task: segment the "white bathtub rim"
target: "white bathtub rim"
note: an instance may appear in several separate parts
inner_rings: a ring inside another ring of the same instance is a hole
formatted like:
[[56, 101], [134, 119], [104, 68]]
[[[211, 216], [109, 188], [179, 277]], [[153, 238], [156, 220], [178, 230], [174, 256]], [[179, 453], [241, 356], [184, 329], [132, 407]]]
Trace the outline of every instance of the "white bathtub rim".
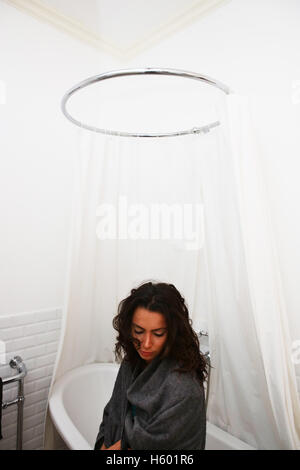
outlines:
[[[63, 403], [63, 393], [65, 388], [74, 376], [78, 376], [78, 373], [88, 373], [92, 369], [107, 368], [111, 369], [111, 367], [119, 368], [119, 364], [113, 363], [95, 363], [86, 365], [75, 368], [67, 372], [54, 383], [51, 396], [49, 400], [49, 411], [54, 424], [58, 432], [68, 447], [72, 450], [92, 450], [90, 445], [79, 431], [67, 413]], [[73, 436], [69, 441], [68, 436]], [[61, 429], [63, 426], [63, 432]]]

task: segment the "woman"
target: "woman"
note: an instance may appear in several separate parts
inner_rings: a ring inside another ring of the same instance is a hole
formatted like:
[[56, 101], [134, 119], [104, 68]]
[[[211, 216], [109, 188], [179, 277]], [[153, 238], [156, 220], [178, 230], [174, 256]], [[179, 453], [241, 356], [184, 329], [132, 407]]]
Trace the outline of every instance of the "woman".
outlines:
[[[107, 450], [175, 449], [180, 450], [205, 449], [206, 431], [205, 397], [203, 384], [207, 375], [207, 364], [204, 357], [200, 352], [198, 336], [193, 330], [187, 307], [184, 299], [173, 284], [147, 282], [132, 290], [129, 296], [120, 302], [117, 315], [113, 320], [113, 326], [118, 332], [115, 354], [117, 360], [122, 360], [111, 397], [104, 410], [94, 449]], [[121, 351], [126, 352], [123, 361]]]

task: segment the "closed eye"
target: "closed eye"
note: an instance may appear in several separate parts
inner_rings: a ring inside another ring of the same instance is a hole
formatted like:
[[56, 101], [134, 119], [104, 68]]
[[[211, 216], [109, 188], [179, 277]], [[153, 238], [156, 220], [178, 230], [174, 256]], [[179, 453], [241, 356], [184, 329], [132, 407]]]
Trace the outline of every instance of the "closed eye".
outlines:
[[[165, 333], [160, 334], [156, 333], [153, 334], [158, 337], [162, 337]], [[144, 333], [142, 331], [138, 331], [134, 330], [135, 333], [138, 334], [138, 335]]]

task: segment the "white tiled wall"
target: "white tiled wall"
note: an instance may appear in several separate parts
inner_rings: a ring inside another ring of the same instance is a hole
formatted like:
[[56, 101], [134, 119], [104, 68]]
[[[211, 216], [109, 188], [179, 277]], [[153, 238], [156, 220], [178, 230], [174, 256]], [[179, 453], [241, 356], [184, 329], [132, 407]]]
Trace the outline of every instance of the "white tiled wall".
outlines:
[[[16, 355], [21, 356], [27, 368], [28, 373], [24, 380], [24, 392], [25, 396], [23, 426], [23, 450], [42, 450], [47, 399], [56, 356], [61, 328], [61, 309], [52, 309], [31, 313], [25, 313], [0, 317], [0, 339], [5, 348], [5, 355], [1, 354], [0, 376], [5, 377], [16, 374], [16, 370], [11, 368], [7, 365], [12, 357]], [[17, 404], [2, 410], [2, 432], [3, 438], [0, 442], [0, 450], [11, 450], [16, 449], [17, 423]], [[3, 402], [14, 400], [17, 396], [17, 383], [3, 385]]]

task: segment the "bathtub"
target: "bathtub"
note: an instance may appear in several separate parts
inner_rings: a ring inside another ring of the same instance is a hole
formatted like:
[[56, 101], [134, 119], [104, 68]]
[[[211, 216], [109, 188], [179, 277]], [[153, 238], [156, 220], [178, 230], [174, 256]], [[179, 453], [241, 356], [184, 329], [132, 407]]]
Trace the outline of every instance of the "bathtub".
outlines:
[[[100, 423], [102, 420], [103, 410], [106, 404], [110, 399], [117, 374], [119, 368], [119, 364], [107, 363], [98, 363], [84, 366], [71, 370], [62, 377], [54, 384], [49, 402], [49, 411], [54, 424], [58, 432], [69, 450], [93, 450]], [[206, 450], [255, 450], [254, 448], [207, 421]]]

